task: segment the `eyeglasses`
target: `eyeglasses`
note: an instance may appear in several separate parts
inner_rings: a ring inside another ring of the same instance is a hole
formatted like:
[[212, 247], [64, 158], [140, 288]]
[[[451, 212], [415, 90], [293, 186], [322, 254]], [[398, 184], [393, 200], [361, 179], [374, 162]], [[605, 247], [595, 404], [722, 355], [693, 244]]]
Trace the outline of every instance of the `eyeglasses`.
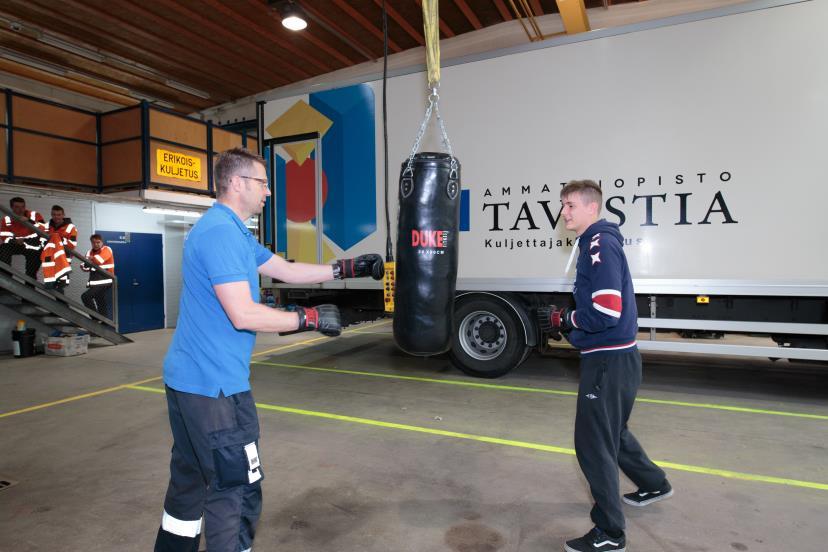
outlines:
[[257, 181], [262, 187], [267, 187], [268, 185], [268, 180], [265, 178], [261, 178], [249, 176], [239, 175], [237, 175], [241, 178]]

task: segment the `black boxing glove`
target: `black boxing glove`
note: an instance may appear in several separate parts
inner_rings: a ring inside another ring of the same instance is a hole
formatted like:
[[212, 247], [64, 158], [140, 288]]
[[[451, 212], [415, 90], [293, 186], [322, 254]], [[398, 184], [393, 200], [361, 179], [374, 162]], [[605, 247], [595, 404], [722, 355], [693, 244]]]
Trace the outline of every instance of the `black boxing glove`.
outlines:
[[341, 321], [339, 309], [336, 305], [330, 304], [325, 304], [314, 307], [294, 307], [299, 317], [298, 331], [318, 331], [324, 335], [332, 337], [341, 335]]
[[574, 326], [572, 322], [572, 316], [573, 310], [566, 308], [559, 308], [554, 305], [543, 306], [538, 308], [537, 313], [538, 326], [543, 334], [547, 334], [555, 340], [561, 340], [561, 334], [567, 335]]
[[382, 258], [379, 254], [365, 254], [352, 259], [345, 259], [337, 260], [333, 265], [335, 279], [356, 278], [370, 276], [376, 280], [381, 280], [384, 275], [384, 264]]

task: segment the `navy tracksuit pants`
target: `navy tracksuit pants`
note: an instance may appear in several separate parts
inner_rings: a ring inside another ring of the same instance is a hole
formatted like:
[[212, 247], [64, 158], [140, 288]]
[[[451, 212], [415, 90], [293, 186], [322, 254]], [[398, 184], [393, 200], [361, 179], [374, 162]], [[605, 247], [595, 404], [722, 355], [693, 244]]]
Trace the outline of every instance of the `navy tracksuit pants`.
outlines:
[[626, 426], [632, 411], [637, 391], [642, 379], [642, 367], [640, 354], [637, 348], [609, 353], [594, 353], [581, 356], [580, 365], [581, 369], [575, 426], [575, 448], [578, 461], [588, 483], [595, 502], [591, 512], [591, 518], [595, 525], [609, 533], [624, 532], [625, 520], [622, 512], [618, 468], [641, 489], [656, 490], [661, 488], [666, 478], [665, 473], [648, 458], [647, 454]]
[[238, 552], [251, 550], [257, 522], [261, 512], [261, 480], [263, 476], [258, 456], [259, 426], [255, 404], [250, 391], [216, 398], [182, 392], [166, 387], [169, 416], [174, 441], [170, 466], [170, 480], [164, 504], [164, 511], [155, 546], [155, 552], [198, 552], [203, 522], [208, 552]]

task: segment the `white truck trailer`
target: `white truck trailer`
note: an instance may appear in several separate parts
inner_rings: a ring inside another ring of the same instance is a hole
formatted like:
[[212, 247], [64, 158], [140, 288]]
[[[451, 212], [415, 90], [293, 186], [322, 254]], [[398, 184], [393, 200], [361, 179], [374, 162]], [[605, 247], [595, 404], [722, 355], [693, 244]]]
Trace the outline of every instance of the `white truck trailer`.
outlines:
[[[574, 272], [563, 273], [576, 236], [566, 231], [560, 217], [559, 189], [568, 180], [590, 178], [603, 185], [606, 220], [620, 223], [637, 293], [642, 350], [828, 361], [828, 248], [824, 214], [828, 199], [828, 68], [827, 1], [751, 1], [724, 9], [556, 39], [457, 61], [443, 68], [439, 103], [456, 155], [462, 164], [463, 208], [452, 361], [467, 373], [493, 378], [520, 364], [533, 348], [546, 345], [533, 320], [531, 308], [540, 303], [570, 304]], [[362, 83], [331, 83], [302, 94], [259, 102], [258, 119], [271, 172], [274, 200], [265, 215], [264, 240], [289, 259], [319, 262], [371, 252], [385, 253], [386, 225], [383, 167], [382, 78]], [[401, 163], [408, 156], [427, 101], [423, 68], [387, 79], [390, 229], [395, 243], [397, 185]], [[336, 302], [378, 312], [383, 307], [380, 284], [361, 280], [301, 287], [272, 283], [286, 301]], [[663, 337], [668, 330], [685, 337], [743, 334], [773, 338], [757, 344]], [[438, 132], [433, 132], [423, 150], [438, 151]]]

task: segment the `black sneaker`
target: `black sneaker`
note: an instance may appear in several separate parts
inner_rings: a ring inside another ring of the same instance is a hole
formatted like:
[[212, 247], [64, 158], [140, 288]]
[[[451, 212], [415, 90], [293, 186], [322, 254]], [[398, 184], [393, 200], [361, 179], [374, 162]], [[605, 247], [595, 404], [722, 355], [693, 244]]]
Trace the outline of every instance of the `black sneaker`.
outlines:
[[623, 499], [624, 502], [632, 506], [641, 507], [646, 506], [652, 503], [666, 499], [673, 495], [673, 490], [669, 482], [665, 480], [664, 484], [659, 490], [651, 491], [644, 491], [640, 489], [636, 492], [624, 494]]
[[575, 539], [566, 542], [564, 548], [565, 552], [625, 552], [625, 537], [614, 538], [609, 536], [598, 527], [594, 527], [591, 531], [582, 537]]

